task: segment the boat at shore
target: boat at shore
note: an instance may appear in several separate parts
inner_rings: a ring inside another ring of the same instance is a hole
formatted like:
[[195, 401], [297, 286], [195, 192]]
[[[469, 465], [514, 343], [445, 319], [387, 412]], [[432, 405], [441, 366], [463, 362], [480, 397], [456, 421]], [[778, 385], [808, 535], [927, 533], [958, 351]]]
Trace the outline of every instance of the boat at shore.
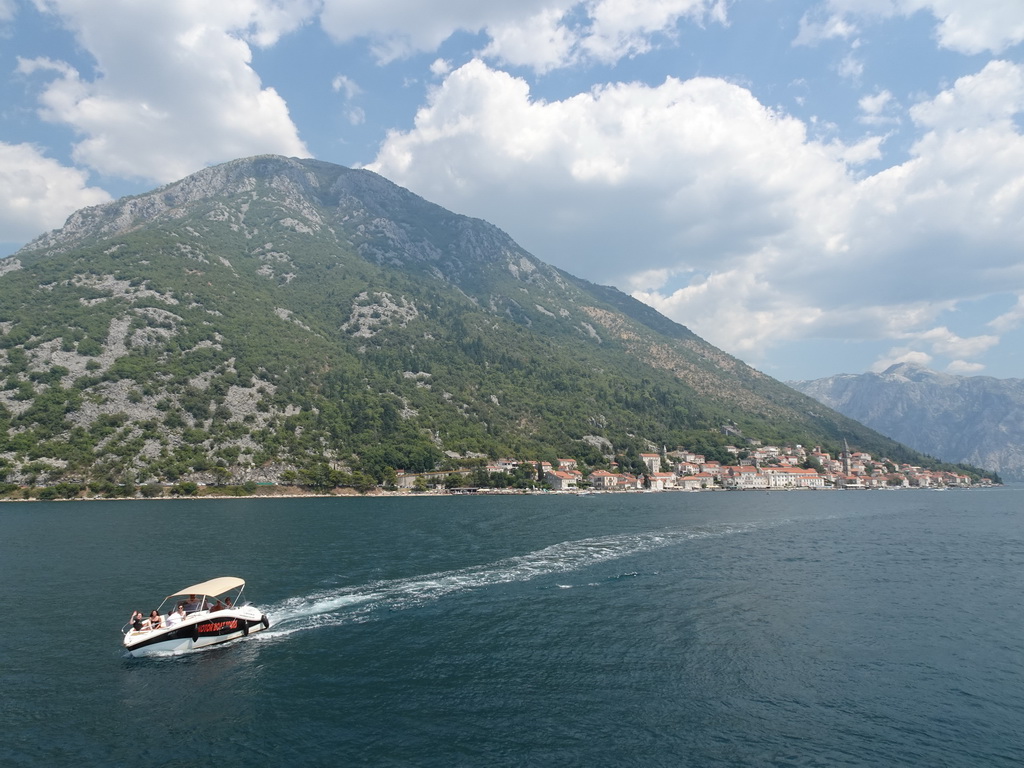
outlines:
[[251, 604], [243, 603], [241, 596], [246, 581], [236, 577], [220, 577], [186, 587], [165, 597], [159, 607], [148, 616], [136, 611], [129, 622], [122, 629], [124, 646], [130, 656], [183, 652], [212, 646], [268, 629], [271, 625], [268, 617]]

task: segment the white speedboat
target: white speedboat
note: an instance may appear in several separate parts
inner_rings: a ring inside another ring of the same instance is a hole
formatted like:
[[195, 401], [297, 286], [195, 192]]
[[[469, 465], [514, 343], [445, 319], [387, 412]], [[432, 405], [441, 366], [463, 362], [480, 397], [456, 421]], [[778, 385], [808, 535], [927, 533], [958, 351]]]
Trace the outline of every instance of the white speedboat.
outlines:
[[271, 626], [267, 616], [255, 607], [240, 600], [245, 583], [243, 579], [232, 577], [220, 577], [187, 587], [166, 597], [157, 609], [149, 615], [137, 612], [123, 630], [123, 645], [131, 656], [188, 651], [221, 643], [267, 629]]

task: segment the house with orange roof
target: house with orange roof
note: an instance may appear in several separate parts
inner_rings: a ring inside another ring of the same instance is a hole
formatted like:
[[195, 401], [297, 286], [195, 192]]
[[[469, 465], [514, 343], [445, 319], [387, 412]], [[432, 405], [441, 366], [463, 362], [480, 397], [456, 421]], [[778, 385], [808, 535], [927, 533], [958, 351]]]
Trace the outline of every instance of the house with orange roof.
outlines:
[[568, 490], [576, 488], [580, 477], [580, 473], [569, 472], [558, 470], [552, 470], [545, 473], [545, 481], [551, 486], [553, 490], [560, 491]]
[[618, 476], [618, 490], [637, 490], [643, 488], [643, 482], [641, 478], [628, 473], [624, 473]]
[[588, 475], [588, 480], [593, 488], [603, 490], [612, 490], [617, 488], [621, 479], [621, 475], [615, 474], [605, 470], [595, 470]]
[[648, 475], [651, 490], [665, 490], [676, 487], [677, 476], [671, 472], [656, 472]]
[[549, 471], [553, 468], [551, 463], [546, 461], [539, 462], [535, 460], [524, 462], [529, 465], [533, 468], [534, 472], [537, 472], [539, 463], [541, 472], [545, 473]]

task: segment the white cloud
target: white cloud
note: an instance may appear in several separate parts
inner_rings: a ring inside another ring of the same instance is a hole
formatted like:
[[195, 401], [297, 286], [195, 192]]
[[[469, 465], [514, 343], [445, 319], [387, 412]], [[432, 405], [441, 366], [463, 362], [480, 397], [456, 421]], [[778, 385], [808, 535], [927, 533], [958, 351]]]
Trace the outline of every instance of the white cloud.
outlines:
[[1007, 48], [1024, 40], [1024, 6], [1014, 0], [904, 0], [904, 12], [909, 14], [921, 9], [929, 10], [939, 22], [936, 31], [941, 46], [966, 54], [976, 54], [988, 51], [999, 54]]
[[299, 24], [310, 10], [304, 3], [281, 4], [254, 0], [236, 0], [211, 4], [197, 0], [178, 0], [173, 3], [138, 3], [122, 0], [37, 0], [41, 8], [60, 17], [96, 62], [96, 75], [84, 75], [65, 63], [41, 59], [21, 61], [21, 72], [53, 75], [40, 92], [40, 113], [44, 119], [72, 127], [82, 138], [73, 146], [74, 161], [114, 176], [162, 181], [177, 179], [209, 163], [265, 152], [304, 156], [308, 154], [289, 116], [287, 106], [274, 89], [264, 88], [250, 65], [250, 43], [267, 46]]
[[981, 335], [968, 338], [961, 337], [943, 325], [925, 330], [894, 334], [911, 342], [904, 346], [891, 349], [887, 355], [877, 361], [872, 370], [882, 370], [897, 362], [909, 362], [926, 366], [938, 359], [950, 360], [945, 369], [950, 372], [964, 375], [977, 373], [985, 368], [985, 364], [971, 359], [981, 357], [999, 343], [999, 336]]
[[[822, 192], [845, 172], [822, 147], [807, 143], [803, 124], [764, 107], [747, 90], [718, 79], [698, 78], [684, 82], [670, 78], [657, 88], [637, 83], [612, 84], [556, 102], [532, 101], [527, 83], [476, 61], [457, 69], [431, 94], [429, 104], [418, 112], [413, 131], [391, 133], [370, 167], [441, 203], [513, 226], [519, 236], [533, 231], [548, 244], [544, 258], [557, 258], [558, 252], [572, 252], [603, 276], [623, 263], [643, 263], [645, 269], [703, 267], [712, 252], [720, 268], [736, 255], [755, 252], [770, 234], [787, 229], [805, 214], [801, 205], [818, 207]], [[825, 210], [814, 214], [818, 226], [826, 226], [831, 216]], [[601, 233], [586, 234], [595, 220]], [[636, 248], [645, 248], [643, 259], [634, 258]], [[725, 208], [732, 211], [727, 220], [719, 215]]]
[[822, 16], [820, 13], [808, 12], [800, 20], [798, 36], [794, 40], [793, 45], [815, 45], [822, 41], [832, 39], [848, 39], [857, 34], [857, 27], [845, 20], [842, 15], [835, 14]]
[[725, 0], [662, 0], [642, 2], [635, 0], [601, 0], [591, 6], [591, 27], [582, 46], [598, 60], [612, 62], [650, 50], [654, 36], [671, 31], [680, 19], [689, 18], [701, 24], [708, 20], [723, 24], [727, 23]]
[[837, 68], [837, 73], [841, 77], [855, 82], [859, 82], [864, 70], [864, 62], [852, 54], [849, 54], [842, 59]]
[[1024, 325], [1024, 293], [1017, 296], [1016, 303], [1011, 309], [995, 318], [989, 322], [989, 326], [999, 333], [1005, 333], [1016, 329]]
[[[855, 19], [867, 20], [886, 19], [897, 16], [908, 17], [920, 12], [929, 13], [936, 21], [935, 33], [940, 46], [961, 53], [971, 55], [985, 52], [1000, 53], [1024, 40], [1024, 5], [1016, 0], [828, 0], [806, 16], [796, 43], [809, 44], [831, 37], [849, 37], [848, 31], [856, 27]], [[813, 21], [823, 18], [827, 21]]]
[[840, 143], [829, 146], [835, 149], [835, 156], [849, 166], [856, 166], [882, 158], [881, 146], [886, 138], [882, 136], [870, 136], [855, 144], [847, 145]]
[[0, 142], [0, 242], [24, 242], [63, 224], [68, 215], [80, 208], [107, 202], [112, 198], [104, 191], [87, 185], [86, 174], [80, 170], [66, 167], [43, 155], [39, 149], [29, 144], [10, 144]]
[[858, 120], [863, 124], [876, 126], [898, 124], [901, 120], [893, 113], [898, 107], [893, 94], [886, 88], [873, 94], [864, 96], [857, 102], [862, 112]]
[[981, 363], [976, 363], [960, 360], [953, 360], [946, 368], [946, 372], [957, 375], [973, 375], [985, 370], [985, 365]]
[[361, 88], [351, 79], [344, 75], [338, 74], [332, 81], [331, 88], [337, 93], [344, 93], [346, 99], [350, 100], [356, 96], [362, 93]]
[[501, 28], [553, 9], [563, 9], [572, 5], [571, 0], [520, 0], [516, 3], [482, 3], [477, 0], [439, 0], [430, 4], [417, 0], [350, 0], [346, 2], [329, 2], [324, 4], [320, 14], [320, 21], [324, 30], [339, 43], [362, 38], [372, 40], [372, 47], [379, 61], [387, 62], [419, 52], [436, 51], [445, 40], [458, 31], [476, 33], [492, 27]]
[[926, 353], [903, 347], [892, 348], [885, 356], [879, 358], [870, 368], [871, 372], [879, 373], [884, 371], [893, 365], [901, 363], [908, 363], [924, 367], [928, 367], [934, 359]]
[[578, 59], [577, 47], [579, 40], [579, 32], [562, 24], [566, 9], [560, 6], [543, 9], [532, 17], [489, 27], [490, 42], [480, 54], [485, 57], [516, 66], [529, 66], [542, 73], [568, 65]]
[[15, 0], [0, 0], [0, 22], [5, 22], [13, 20], [15, 18], [17, 9]]
[[485, 33], [488, 42], [478, 55], [490, 60], [545, 72], [577, 63], [582, 58], [610, 63], [648, 51], [661, 36], [672, 36], [676, 25], [684, 18], [699, 24], [727, 22], [725, 0], [519, 0], [515, 3], [482, 3], [477, 0], [446, 0], [427, 4], [417, 0], [353, 0], [345, 3], [326, 3], [319, 18], [323, 27], [336, 41], [345, 42], [360, 38], [368, 38], [379, 61], [385, 63], [419, 52], [435, 51], [456, 32]]
[[925, 331], [918, 335], [921, 341], [930, 345], [934, 353], [949, 358], [968, 358], [977, 357], [999, 343], [999, 337], [990, 335], [981, 335], [968, 338], [961, 337], [943, 326]]
[[938, 130], [951, 131], [989, 127], [993, 125], [1008, 126], [1013, 117], [1024, 109], [1024, 72], [1019, 65], [1005, 61], [996, 60], [988, 63], [978, 74], [965, 76], [958, 79], [953, 87], [943, 91], [932, 100], [915, 105], [910, 112], [912, 118], [921, 125]]
[[892, 93], [887, 90], [883, 90], [875, 94], [862, 97], [858, 103], [862, 111], [869, 116], [879, 116], [893, 99]]
[[[1020, 262], [1019, 245], [1024, 239], [1024, 139], [1012, 116], [1024, 110], [1024, 70], [1019, 66], [999, 61], [990, 63], [975, 75], [964, 77], [931, 100], [913, 106], [909, 114], [923, 132], [911, 148], [911, 159], [862, 182], [859, 215], [875, 235], [863, 241], [877, 240], [881, 248], [917, 269], [917, 282], [948, 296], [940, 282], [955, 282], [959, 291], [977, 290], [978, 294], [1015, 288], [1006, 282]], [[906, 281], [916, 276], [904, 273]]]
[[[797, 339], [892, 339], [914, 354], [970, 360], [999, 343], [995, 334], [962, 338], [938, 322], [959, 300], [1024, 289], [1018, 247], [1024, 240], [1024, 141], [1012, 118], [1024, 108], [1024, 68], [997, 61], [910, 110], [917, 136], [907, 161], [861, 179], [851, 166], [879, 158], [882, 137], [868, 137], [853, 145], [822, 144], [808, 137], [804, 123], [761, 105], [746, 88], [714, 78], [668, 79], [660, 85], [614, 83], [558, 101], [535, 100], [526, 82], [475, 61], [450, 73], [430, 94], [410, 130], [390, 133], [371, 168], [454, 210], [494, 221], [543, 259], [587, 278], [618, 285], [724, 348], [757, 363], [777, 344]], [[861, 104], [866, 111], [883, 112], [892, 99], [880, 93]]]

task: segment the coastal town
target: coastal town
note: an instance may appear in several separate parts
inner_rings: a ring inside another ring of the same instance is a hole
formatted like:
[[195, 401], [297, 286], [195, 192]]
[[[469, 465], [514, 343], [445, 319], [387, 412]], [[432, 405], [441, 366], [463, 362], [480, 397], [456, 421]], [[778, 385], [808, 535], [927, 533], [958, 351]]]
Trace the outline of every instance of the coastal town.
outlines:
[[639, 454], [645, 468], [641, 473], [622, 472], [613, 462], [609, 469], [587, 469], [573, 459], [558, 459], [556, 463], [533, 460], [499, 459], [481, 468], [464, 468], [423, 473], [397, 472], [397, 488], [411, 491], [442, 490], [459, 493], [485, 490], [472, 482], [482, 476], [510, 476], [527, 470], [532, 477], [536, 477], [541, 488], [559, 492], [609, 491], [795, 490], [924, 488], [931, 489], [982, 487], [994, 484], [988, 477], [973, 480], [970, 476], [949, 471], [937, 471], [852, 451], [847, 447], [834, 456], [818, 447], [809, 450], [802, 446], [758, 446], [744, 450], [730, 444], [725, 450], [735, 458], [735, 463], [723, 463], [683, 449]]
[[249, 479], [239, 484], [225, 483], [225, 473], [206, 472], [172, 483], [151, 481], [141, 485], [68, 482], [39, 487], [9, 482], [0, 484], [0, 501], [108, 498], [173, 498], [203, 496], [294, 496], [368, 494], [379, 495], [432, 494], [659, 492], [667, 491], [920, 489], [985, 488], [998, 484], [1000, 480], [902, 463], [845, 448], [833, 455], [817, 447], [810, 451], [800, 445], [739, 447], [729, 445], [717, 451], [718, 461], [682, 448], [622, 456], [626, 468], [611, 460], [605, 466], [588, 466], [575, 458], [560, 458], [553, 461], [507, 458], [491, 460], [483, 456], [449, 456], [449, 467], [421, 473], [392, 470], [382, 484], [363, 474], [352, 474], [349, 468], [321, 466], [317, 470], [281, 471], [272, 478]]

